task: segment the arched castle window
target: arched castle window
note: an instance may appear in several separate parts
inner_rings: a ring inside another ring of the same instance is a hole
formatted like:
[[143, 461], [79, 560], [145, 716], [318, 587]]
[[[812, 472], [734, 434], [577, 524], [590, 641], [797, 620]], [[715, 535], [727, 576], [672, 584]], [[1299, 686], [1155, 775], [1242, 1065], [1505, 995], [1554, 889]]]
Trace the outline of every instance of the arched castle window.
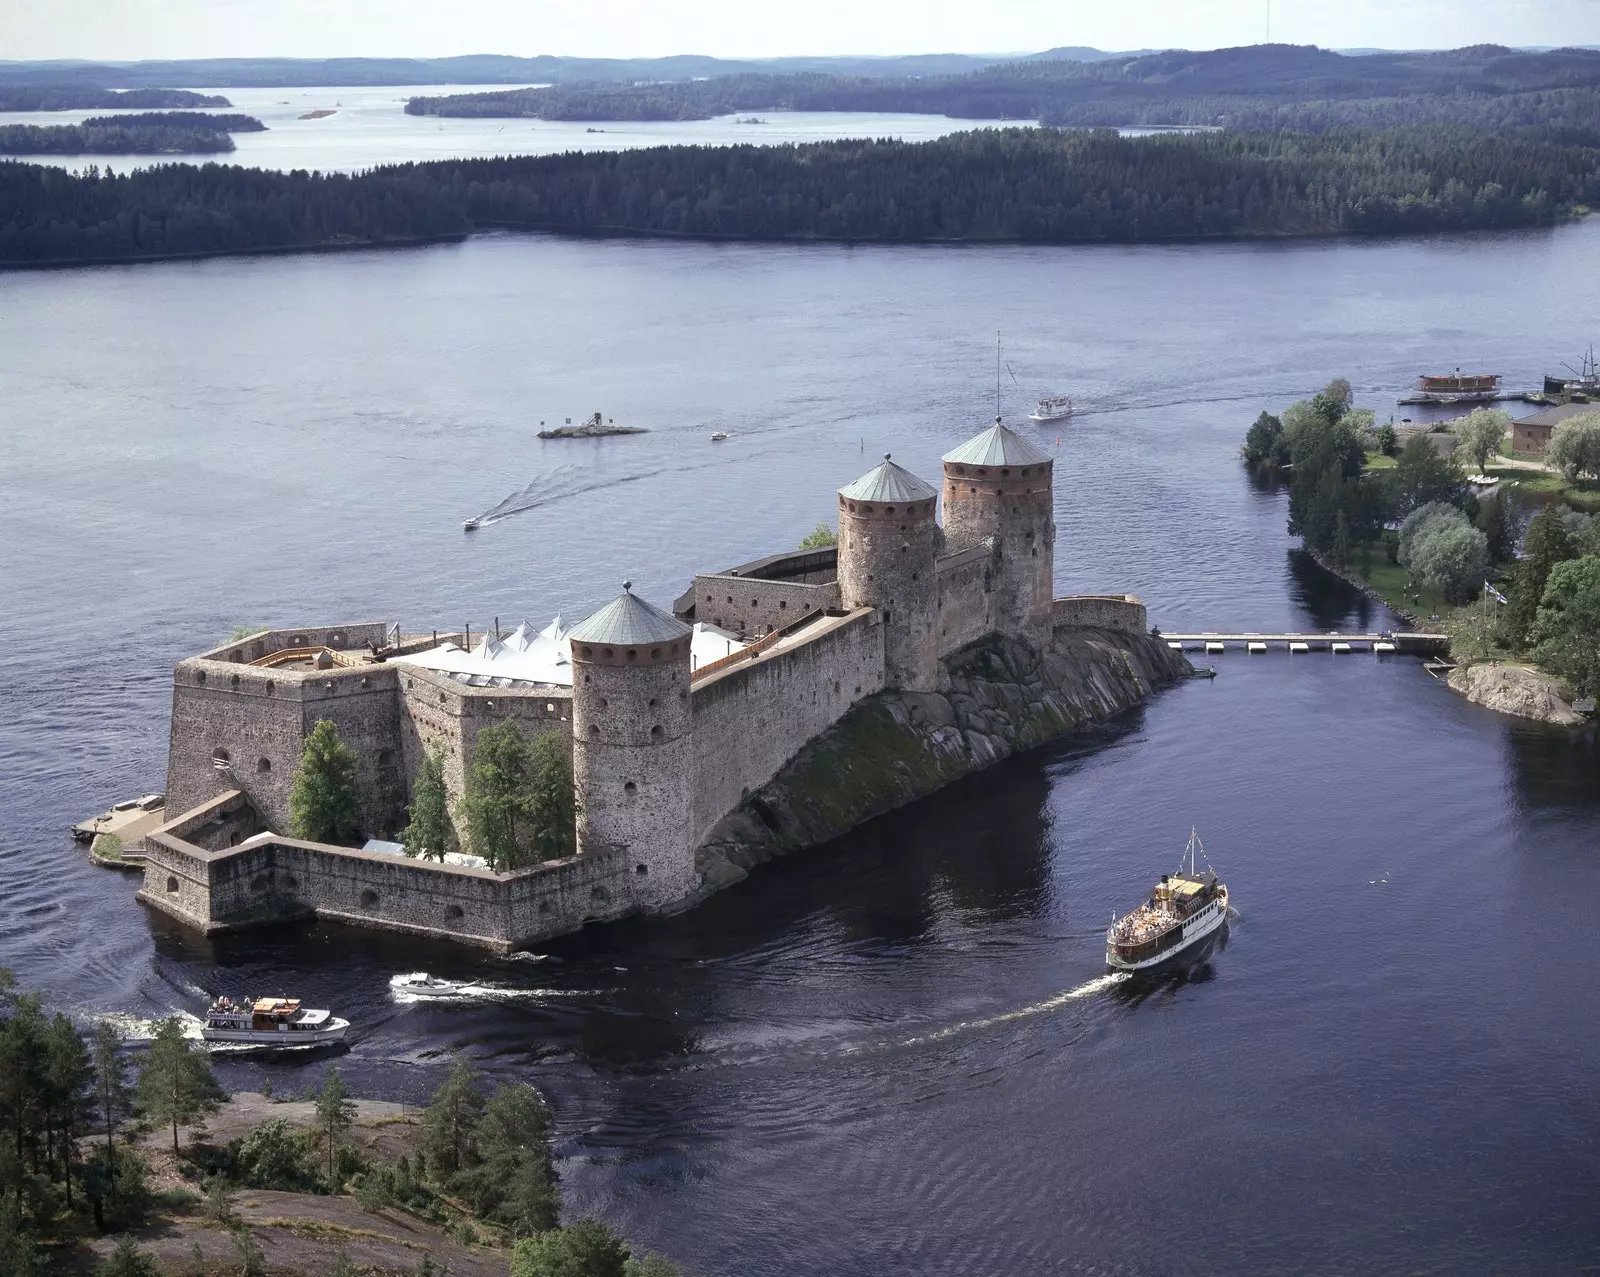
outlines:
[[658, 724], [652, 726], [650, 734], [653, 739], [660, 739], [663, 735], [663, 728]]
[[379, 752], [377, 761], [380, 766], [388, 766], [393, 764], [394, 758], [392, 751], [385, 749]]
[[652, 661], [660, 659], [660, 648], [652, 648], [650, 655]]
[[361, 907], [370, 909], [376, 906], [379, 898], [377, 892], [369, 888], [364, 890], [360, 893], [359, 902]]
[[637, 786], [635, 782], [630, 780], [626, 782], [623, 787], [625, 793], [631, 795], [637, 793]]
[[241, 680], [239, 675], [233, 674], [230, 679], [230, 686], [237, 688], [240, 684]]
[[178, 893], [180, 889], [178, 879], [174, 876], [169, 876], [166, 881], [166, 886], [165, 888], [168, 893], [174, 894]]
[[646, 876], [648, 873], [648, 865], [641, 863], [636, 865], [635, 872], [637, 876]]
[[893, 515], [895, 511], [893, 506], [887, 506], [884, 512], [888, 515]]
[[231, 757], [229, 751], [221, 746], [213, 750], [212, 757], [214, 763], [220, 763], [225, 764], [229, 762]]
[[265, 757], [259, 757], [255, 769], [260, 773], [270, 773], [271, 769], [271, 762], [269, 758]]

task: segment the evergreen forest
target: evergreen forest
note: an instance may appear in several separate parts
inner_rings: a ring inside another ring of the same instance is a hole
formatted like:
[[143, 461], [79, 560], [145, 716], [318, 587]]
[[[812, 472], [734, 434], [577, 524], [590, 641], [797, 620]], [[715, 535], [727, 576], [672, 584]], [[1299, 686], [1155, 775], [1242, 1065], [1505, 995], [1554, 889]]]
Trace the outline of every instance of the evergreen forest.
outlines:
[[225, 97], [169, 88], [137, 88], [120, 91], [94, 85], [47, 83], [6, 83], [0, 80], [0, 112], [29, 112], [63, 110], [155, 110], [173, 108], [228, 107], [233, 104]]
[[1557, 136], [1495, 136], [1462, 129], [1419, 127], [1388, 130], [1340, 129], [1326, 134], [1226, 133], [1124, 137], [1112, 131], [981, 130], [918, 143], [862, 140], [779, 146], [673, 147], [407, 164], [350, 175], [168, 165], [121, 175], [90, 169], [80, 175], [18, 163], [0, 163], [0, 265], [122, 260], [171, 255], [387, 244], [463, 235], [476, 228], [509, 227], [567, 232], [781, 240], [1019, 242], [1051, 243], [1441, 231], [1550, 224], [1600, 201], [1600, 135], [1583, 144]]
[[969, 119], [1013, 119], [1076, 127], [1183, 125], [1245, 131], [1282, 129], [1317, 132], [1343, 127], [1445, 124], [1487, 129], [1544, 126], [1592, 131], [1600, 117], [1600, 51], [1583, 49], [1525, 52], [1488, 44], [1450, 51], [1344, 55], [1311, 46], [1264, 45], [1201, 52], [1167, 51], [1082, 61], [1056, 57], [1033, 58], [962, 73], [889, 76], [751, 72], [698, 79], [653, 77], [630, 83], [596, 81], [412, 99], [406, 108], [411, 114], [587, 120], [694, 120], [747, 111], [774, 110], [931, 113]]

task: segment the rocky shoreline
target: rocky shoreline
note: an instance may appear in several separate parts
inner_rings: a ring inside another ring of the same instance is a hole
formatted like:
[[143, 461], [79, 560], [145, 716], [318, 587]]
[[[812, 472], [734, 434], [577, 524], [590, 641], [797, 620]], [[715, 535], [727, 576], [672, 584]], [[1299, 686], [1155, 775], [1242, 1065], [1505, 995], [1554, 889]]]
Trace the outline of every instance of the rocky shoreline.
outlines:
[[1527, 665], [1482, 663], [1452, 668], [1447, 678], [1448, 686], [1468, 699], [1497, 712], [1558, 726], [1569, 727], [1583, 725], [1587, 720], [1565, 698], [1560, 680]]
[[1057, 629], [1052, 650], [1045, 655], [1011, 639], [989, 638], [953, 654], [944, 663], [940, 691], [933, 693], [890, 692], [866, 700], [799, 753], [780, 773], [716, 825], [697, 854], [705, 895], [743, 879], [753, 867], [779, 855], [828, 842], [868, 820], [923, 798], [960, 778], [1138, 705], [1154, 690], [1188, 676], [1189, 662], [1152, 636], [1088, 628]]

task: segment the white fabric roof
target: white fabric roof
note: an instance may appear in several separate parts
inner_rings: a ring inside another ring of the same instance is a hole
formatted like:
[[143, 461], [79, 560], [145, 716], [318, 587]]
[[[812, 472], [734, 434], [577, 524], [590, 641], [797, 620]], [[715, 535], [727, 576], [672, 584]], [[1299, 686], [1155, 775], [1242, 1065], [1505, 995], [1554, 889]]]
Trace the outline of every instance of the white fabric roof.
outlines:
[[[448, 641], [429, 651], [391, 658], [391, 663], [406, 664], [441, 672], [473, 685], [506, 687], [536, 684], [571, 687], [570, 639], [559, 614], [548, 627], [535, 633], [526, 620], [503, 641], [487, 636], [469, 652]], [[694, 669], [747, 647], [736, 635], [705, 623], [696, 624], [691, 640], [691, 662]]]

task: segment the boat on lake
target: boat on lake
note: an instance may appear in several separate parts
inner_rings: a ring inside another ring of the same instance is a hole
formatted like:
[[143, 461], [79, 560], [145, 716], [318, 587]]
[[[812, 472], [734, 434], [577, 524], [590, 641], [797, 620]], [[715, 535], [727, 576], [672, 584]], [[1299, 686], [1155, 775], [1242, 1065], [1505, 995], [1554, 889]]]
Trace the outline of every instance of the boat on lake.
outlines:
[[1459, 368], [1453, 372], [1439, 375], [1424, 375], [1419, 378], [1416, 394], [1400, 401], [1407, 404], [1415, 403], [1420, 404], [1435, 403], [1444, 404], [1490, 402], [1501, 398], [1500, 386], [1501, 378], [1498, 374], [1463, 374]]
[[465, 519], [462, 526], [464, 531], [472, 531], [478, 529], [480, 525], [480, 519], [476, 517]]
[[334, 1016], [327, 1010], [304, 1008], [298, 999], [270, 997], [239, 1001], [223, 996], [216, 999], [208, 1011], [201, 1029], [201, 1037], [208, 1042], [250, 1045], [272, 1048], [305, 1047], [342, 1041], [350, 1026], [348, 1021]]
[[397, 993], [435, 997], [453, 997], [462, 995], [463, 985], [435, 977], [426, 972], [413, 972], [394, 976], [390, 982], [391, 990]]
[[1062, 420], [1072, 415], [1075, 409], [1072, 399], [1068, 396], [1048, 396], [1040, 399], [1035, 409], [1030, 415], [1030, 420], [1041, 423]]
[[1229, 891], [1209, 864], [1204, 872], [1198, 870], [1197, 857], [1204, 857], [1204, 848], [1194, 829], [1185, 852], [1188, 869], [1162, 876], [1145, 903], [1120, 918], [1114, 918], [1107, 934], [1106, 966], [1109, 972], [1143, 975], [1160, 974], [1203, 959], [1228, 926]]
[[710, 437], [712, 442], [726, 441], [730, 436], [726, 431], [715, 431]]

